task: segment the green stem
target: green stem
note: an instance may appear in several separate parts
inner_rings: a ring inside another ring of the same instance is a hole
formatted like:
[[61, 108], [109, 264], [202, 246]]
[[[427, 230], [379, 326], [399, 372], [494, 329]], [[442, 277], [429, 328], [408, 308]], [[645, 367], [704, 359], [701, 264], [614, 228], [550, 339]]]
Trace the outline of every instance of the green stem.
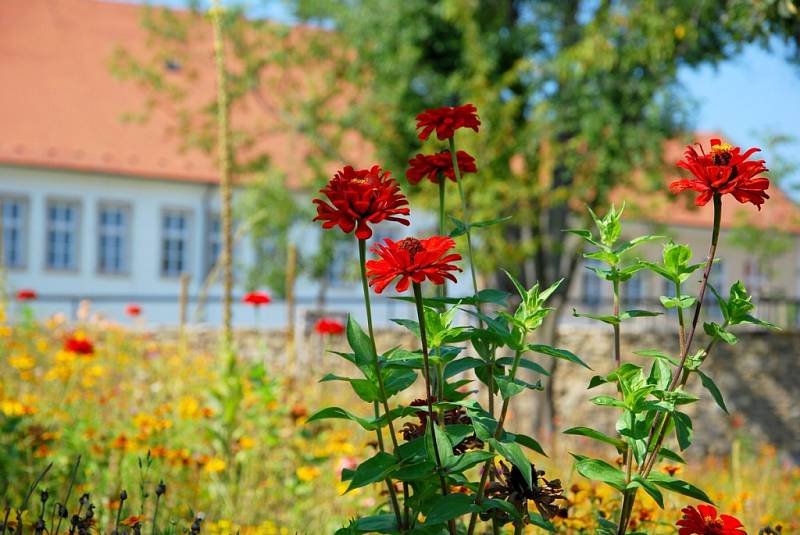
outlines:
[[[684, 385], [688, 377], [685, 371], [685, 366], [699, 320], [705, 293], [716, 253], [721, 225], [722, 200], [720, 193], [715, 193], [713, 199], [714, 214], [713, 219], [713, 227], [710, 247], [698, 297], [688, 337], [682, 348], [680, 362], [673, 372], [672, 379], [667, 391], [673, 391], [680, 385]], [[657, 432], [653, 433], [647, 447], [650, 456], [640, 468], [640, 474], [646, 478], [653, 469], [661, 447], [666, 437], [666, 432], [669, 416], [665, 415], [660, 425], [656, 423]], [[627, 505], [623, 502], [623, 508]], [[710, 350], [711, 344], [707, 346]]]
[[[477, 298], [478, 290], [477, 280], [472, 245], [470, 223], [468, 209], [460, 171], [457, 160], [454, 137], [449, 138], [449, 146], [452, 162], [460, 197], [464, 222], [466, 229], [466, 233], [468, 256], [474, 293]], [[480, 312], [480, 303], [476, 301], [476, 307]]]
[[615, 365], [618, 369], [621, 365], [621, 349], [620, 332], [619, 315], [620, 311], [619, 296], [619, 288], [620, 286], [618, 278], [613, 281], [613, 314], [617, 321], [613, 324], [614, 338], [614, 353]]
[[[424, 369], [424, 376], [426, 392], [426, 399], [428, 411], [428, 419], [427, 424], [431, 430], [432, 444], [435, 461], [439, 475], [443, 497], [449, 494], [443, 466], [438, 448], [436, 437], [437, 430], [434, 420], [434, 413], [432, 403], [431, 379], [426, 328], [424, 313], [422, 292], [420, 283], [412, 282], [418, 319], [422, 349]], [[451, 535], [456, 535], [455, 521], [451, 520], [448, 524], [449, 530]], [[444, 421], [439, 422], [444, 429]]]
[[[475, 307], [479, 315], [482, 311], [481, 304], [478, 298], [478, 288], [471, 236], [470, 219], [460, 170], [458, 164], [454, 137], [449, 137], [449, 148], [453, 167], [459, 192], [466, 233], [467, 246], [471, 277], [474, 295], [476, 299]], [[487, 380], [488, 386], [488, 409], [491, 416], [494, 416], [494, 362], [492, 361], [489, 366], [489, 371]]]
[[[359, 259], [363, 292], [364, 296], [369, 336], [371, 343], [374, 369], [378, 384], [379, 393], [387, 419], [389, 435], [395, 451], [398, 445], [387, 397], [376, 346], [372, 316], [371, 301], [366, 271], [366, 240], [358, 239]], [[391, 480], [387, 478], [386, 483], [398, 526], [402, 531], [404, 525], [395, 489]], [[385, 452], [385, 447], [381, 427], [379, 426], [376, 431], [380, 451]], [[376, 417], [381, 413], [377, 401], [373, 403]]]
[[[438, 191], [439, 189], [439, 230], [438, 232], [440, 236], [446, 236], [445, 205], [445, 196], [446, 182], [447, 178], [443, 175], [445, 174], [440, 172], [439, 177]], [[439, 285], [439, 295], [443, 298], [447, 296], [447, 283]]]
[[[475, 500], [475, 504], [481, 504], [483, 499], [486, 485], [486, 481], [492, 469], [492, 459], [489, 459], [484, 465]], [[494, 434], [494, 438], [498, 439], [502, 434], [510, 403], [510, 398], [505, 398], [503, 402], [499, 419]], [[509, 373], [509, 379], [514, 382], [522, 356], [522, 351], [516, 350], [511, 369]], [[467, 534], [473, 535], [476, 526], [477, 518], [477, 513], [473, 512], [471, 516]]]

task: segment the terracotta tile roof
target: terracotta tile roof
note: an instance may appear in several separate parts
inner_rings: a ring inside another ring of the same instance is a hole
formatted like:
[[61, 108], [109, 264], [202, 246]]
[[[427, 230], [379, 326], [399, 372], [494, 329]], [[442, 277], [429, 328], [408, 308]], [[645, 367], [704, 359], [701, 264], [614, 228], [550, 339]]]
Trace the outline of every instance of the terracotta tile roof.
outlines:
[[[174, 130], [175, 120], [156, 108], [146, 122], [123, 122], [123, 115], [142, 111], [147, 94], [133, 82], [119, 80], [112, 75], [110, 65], [114, 51], [121, 47], [138, 56], [151, 54], [141, 20], [144, 7], [139, 5], [91, 0], [1, 0], [0, 5], [0, 63], [4, 74], [0, 92], [0, 163], [106, 173], [159, 179], [216, 182], [218, 174], [214, 160], [198, 149], [182, 150], [182, 138]], [[276, 96], [266, 95], [267, 102], [242, 102], [239, 108], [233, 110], [233, 123], [244, 121], [249, 132], [258, 132], [257, 149], [266, 148], [272, 163], [290, 176], [290, 184], [298, 186], [306, 169], [304, 158], [309, 148], [307, 143], [289, 128], [282, 128], [277, 116]], [[212, 102], [216, 83], [211, 38], [200, 40], [191, 44], [192, 63], [197, 67], [190, 97], [195, 104]], [[356, 143], [363, 158], [364, 143]]]
[[[180, 136], [171, 129], [175, 121], [157, 108], [147, 123], [123, 122], [122, 115], [140, 110], [146, 96], [135, 84], [114, 78], [109, 67], [113, 52], [120, 46], [137, 54], [148, 54], [146, 33], [141, 24], [142, 5], [92, 0], [0, 0], [0, 66], [4, 74], [0, 87], [0, 163], [164, 179], [214, 183], [218, 177], [214, 161], [198, 150], [183, 151]], [[308, 176], [304, 159], [310, 147], [301, 137], [280, 126], [278, 111], [277, 97], [266, 95], [267, 102], [246, 102], [234, 112], [233, 122], [244, 121], [261, 132], [256, 149], [266, 149], [276, 167], [289, 174], [291, 187], [301, 187]], [[645, 220], [703, 228], [711, 223], [711, 206], [695, 208], [690, 193], [674, 198], [664, 190], [643, 195], [633, 187], [619, 188], [612, 198], [628, 201], [631, 215], [639, 214]], [[800, 209], [774, 185], [768, 190], [771, 197], [760, 214], [752, 205], [724, 202], [724, 224], [744, 220], [760, 227], [776, 227], [800, 234]], [[199, 66], [191, 98], [200, 103], [212, 100], [215, 85], [213, 59], [210, 38], [192, 44], [192, 56]], [[665, 145], [666, 183], [681, 173], [673, 164], [681, 158], [685, 142], [675, 140]], [[370, 149], [353, 135], [346, 140], [354, 164], [369, 165]], [[726, 136], [697, 134], [696, 140], [707, 144], [709, 138]], [[297, 80], [284, 80], [288, 92]]]

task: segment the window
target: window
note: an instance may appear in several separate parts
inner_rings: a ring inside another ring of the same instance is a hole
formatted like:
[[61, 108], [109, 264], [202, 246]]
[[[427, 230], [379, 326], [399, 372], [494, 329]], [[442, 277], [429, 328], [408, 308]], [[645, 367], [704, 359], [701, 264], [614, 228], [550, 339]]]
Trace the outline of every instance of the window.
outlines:
[[118, 204], [99, 205], [98, 212], [98, 272], [109, 274], [124, 274], [128, 272], [130, 210], [126, 205]]
[[642, 306], [645, 301], [645, 272], [641, 271], [637, 273], [630, 279], [622, 283], [622, 301], [624, 305], [631, 307]]
[[336, 287], [346, 286], [351, 272], [351, 268], [353, 264], [352, 260], [357, 253], [355, 252], [352, 240], [338, 241], [334, 242], [331, 261], [328, 267], [327, 275], [331, 286]]
[[761, 268], [760, 262], [754, 257], [746, 259], [744, 266], [744, 283], [746, 288], [751, 295], [759, 295], [768, 282], [768, 276]]
[[214, 267], [220, 257], [222, 250], [222, 220], [220, 214], [210, 214], [209, 217], [208, 242], [208, 253], [207, 270], [210, 272]]
[[168, 277], [176, 277], [188, 271], [189, 221], [189, 215], [186, 211], [174, 210], [167, 210], [162, 213], [162, 239], [161, 262], [161, 275]]
[[0, 198], [0, 214], [2, 233], [0, 237], [2, 244], [1, 258], [4, 268], [21, 268], [25, 267], [27, 204], [22, 198], [6, 197], [8, 198]]
[[46, 240], [46, 268], [54, 270], [77, 270], [78, 266], [79, 207], [78, 203], [67, 201], [51, 201], [47, 203]]
[[[601, 304], [602, 296], [602, 280], [592, 271], [587, 268], [582, 275], [582, 286], [583, 292], [582, 299], [584, 304], [595, 308]], [[590, 260], [586, 262], [585, 267], [593, 267], [598, 268], [602, 266], [597, 260]]]

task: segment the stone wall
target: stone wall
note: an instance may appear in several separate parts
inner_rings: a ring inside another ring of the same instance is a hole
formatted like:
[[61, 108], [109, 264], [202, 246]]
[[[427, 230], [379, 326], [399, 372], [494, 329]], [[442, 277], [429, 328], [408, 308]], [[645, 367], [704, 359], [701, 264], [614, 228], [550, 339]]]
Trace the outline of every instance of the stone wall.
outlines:
[[[702, 369], [718, 383], [730, 412], [729, 416], [720, 410], [695, 377], [687, 386], [691, 392], [701, 397], [701, 401], [687, 408], [694, 420], [695, 442], [692, 453], [726, 453], [731, 443], [735, 430], [759, 440], [770, 442], [796, 462], [800, 460], [800, 333], [774, 333], [750, 332], [739, 335], [740, 341], [735, 346], [717, 345]], [[576, 353], [591, 366], [591, 370], [559, 360], [554, 386], [558, 430], [590, 423], [613, 433], [615, 411], [593, 406], [588, 399], [602, 393], [614, 394], [613, 387], [602, 387], [587, 391], [586, 386], [593, 375], [605, 374], [613, 368], [610, 329], [590, 327], [563, 327], [560, 332], [560, 346]], [[328, 372], [346, 372], [348, 364], [338, 357], [325, 353], [323, 348], [346, 350], [346, 341], [341, 337], [322, 338], [314, 333], [296, 336], [296, 361], [291, 366], [300, 377], [307, 376], [311, 381]], [[289, 363], [285, 332], [242, 330], [236, 336], [240, 356], [251, 359], [263, 359], [282, 368]], [[648, 360], [634, 356], [633, 351], [643, 349], [661, 349], [677, 353], [677, 340], [670, 335], [656, 331], [648, 333], [631, 333], [622, 337], [623, 359], [649, 366]], [[511, 427], [541, 436], [542, 430], [536, 423], [545, 399], [545, 393], [531, 392], [520, 395], [512, 404]], [[378, 332], [378, 347], [384, 349], [405, 344], [418, 344], [409, 334], [401, 329]], [[187, 342], [194, 349], [213, 349], [218, 338], [217, 331], [187, 331]], [[163, 339], [175, 339], [175, 331], [162, 331], [157, 335]], [[549, 365], [549, 357], [533, 356], [542, 364]], [[337, 388], [347, 388], [343, 383], [335, 383]]]

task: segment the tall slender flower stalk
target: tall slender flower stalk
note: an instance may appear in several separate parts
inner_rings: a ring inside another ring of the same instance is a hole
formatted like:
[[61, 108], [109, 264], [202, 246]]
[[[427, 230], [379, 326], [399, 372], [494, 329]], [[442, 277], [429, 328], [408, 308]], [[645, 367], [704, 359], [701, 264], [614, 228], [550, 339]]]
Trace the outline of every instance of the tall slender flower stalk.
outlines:
[[227, 84], [227, 73], [225, 64], [224, 35], [222, 16], [224, 12], [220, 0], [214, 0], [211, 12], [213, 27], [213, 37], [217, 74], [217, 86], [218, 145], [220, 170], [220, 191], [222, 211], [222, 235], [223, 239], [222, 254], [223, 282], [223, 343], [231, 358], [235, 358], [230, 350], [232, 342], [232, 307], [233, 277], [232, 258], [233, 252], [232, 197], [231, 179], [232, 155], [229, 120], [230, 108]]
[[[436, 430], [436, 421], [433, 409], [433, 393], [431, 387], [431, 377], [423, 300], [420, 282], [412, 283], [418, 319], [424, 366], [424, 374], [426, 393], [426, 400], [428, 412], [428, 427], [431, 432], [431, 436], [432, 448], [440, 480], [442, 495], [447, 496], [449, 491], [439, 450], [436, 435], [438, 433], [444, 433], [444, 418], [439, 418], [439, 424], [442, 430]], [[457, 535], [455, 520], [449, 520], [448, 525], [450, 535]]]
[[[681, 340], [680, 361], [673, 371], [668, 391], [675, 391], [679, 385], [685, 383], [686, 377], [684, 370], [697, 327], [711, 271], [716, 255], [721, 225], [722, 197], [721, 193], [714, 193], [712, 198], [714, 214], [711, 241], [691, 324], [685, 343]], [[666, 436], [669, 425], [670, 415], [666, 414], [654, 422], [647, 449], [649, 453], [640, 467], [639, 472], [641, 476], [646, 478], [652, 471]], [[625, 491], [618, 530], [618, 535], [625, 535], [636, 496], [636, 490]], [[684, 330], [682, 314], [679, 318], [679, 333]], [[677, 297], [680, 298], [679, 285]]]
[[[367, 319], [368, 332], [372, 348], [373, 363], [380, 395], [387, 421], [387, 425], [392, 446], [395, 450], [398, 445], [387, 397], [378, 355], [376, 345], [372, 315], [371, 301], [366, 270], [366, 239], [357, 239], [358, 243], [360, 271]], [[402, 529], [404, 525], [395, 489], [389, 478], [386, 482], [392, 506], [398, 526]], [[380, 451], [386, 451], [382, 430], [380, 426], [376, 430], [377, 439]], [[373, 403], [376, 418], [380, 416], [380, 410], [378, 400]], [[407, 492], [405, 485], [403, 489]]]

